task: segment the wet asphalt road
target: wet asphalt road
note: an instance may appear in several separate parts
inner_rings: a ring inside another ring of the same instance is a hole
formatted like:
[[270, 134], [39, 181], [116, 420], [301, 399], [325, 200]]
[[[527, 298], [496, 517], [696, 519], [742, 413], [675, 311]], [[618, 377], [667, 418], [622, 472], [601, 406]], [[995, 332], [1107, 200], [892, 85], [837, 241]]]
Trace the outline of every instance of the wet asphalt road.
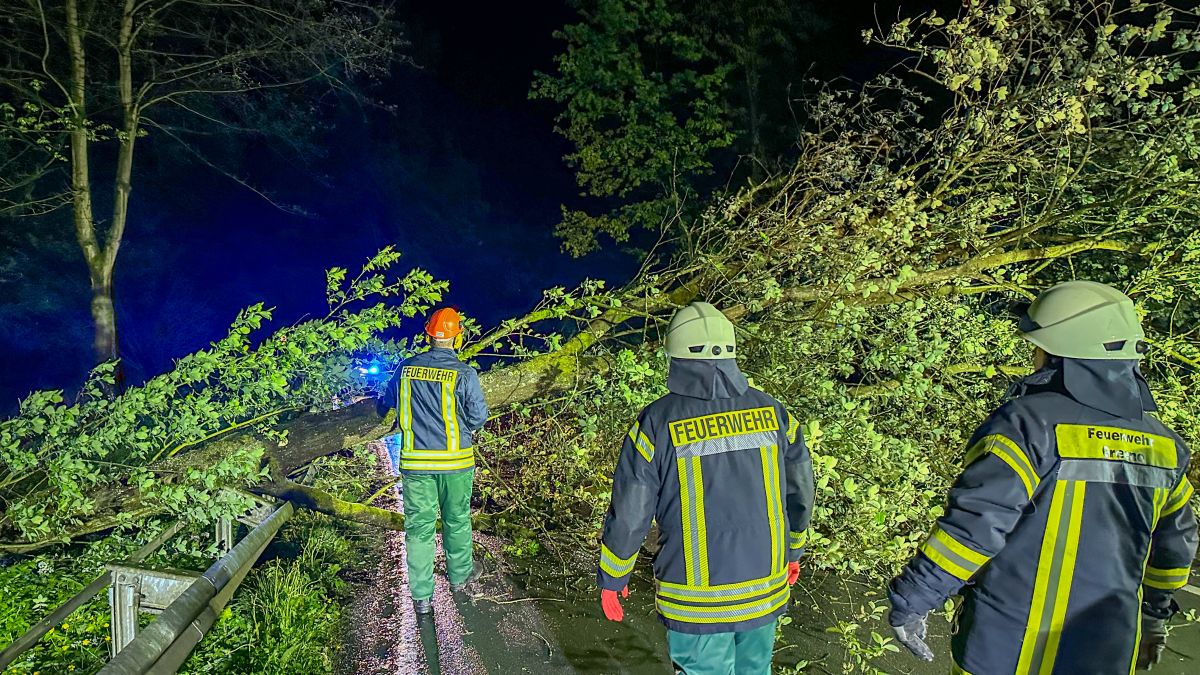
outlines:
[[[501, 539], [476, 534], [476, 551], [488, 571], [468, 594], [451, 595], [440, 558], [435, 568], [435, 610], [432, 618], [417, 620], [405, 584], [403, 533], [388, 532], [381, 545], [374, 578], [366, 584], [352, 613], [352, 626], [339, 671], [347, 675], [505, 675], [512, 673], [556, 673], [661, 675], [672, 672], [666, 651], [665, 632], [654, 612], [648, 568], [640, 564], [632, 583], [623, 624], [606, 622], [599, 609], [593, 580], [543, 562], [522, 569], [504, 560]], [[776, 667], [789, 667], [806, 660], [805, 674], [834, 675], [842, 672], [847, 653], [838, 635], [827, 630], [840, 622], [853, 621], [862, 607], [881, 600], [880, 589], [830, 576], [803, 577], [794, 592], [791, 624], [783, 629], [783, 639], [777, 646]], [[928, 665], [903, 654], [889, 654], [874, 661], [874, 667], [889, 674], [944, 675], [950, 672], [948, 621], [931, 616], [931, 645], [938, 658]], [[1163, 664], [1151, 671], [1156, 675], [1200, 675], [1200, 623], [1175, 628]], [[864, 618], [856, 634], [867, 641], [873, 631], [885, 636], [891, 634], [883, 621]], [[1177, 599], [1182, 607], [1200, 612], [1200, 595], [1181, 591]], [[400, 508], [400, 494], [395, 494], [387, 508]], [[377, 452], [386, 467], [386, 451], [377, 443]], [[577, 554], [590, 560], [590, 551]]]

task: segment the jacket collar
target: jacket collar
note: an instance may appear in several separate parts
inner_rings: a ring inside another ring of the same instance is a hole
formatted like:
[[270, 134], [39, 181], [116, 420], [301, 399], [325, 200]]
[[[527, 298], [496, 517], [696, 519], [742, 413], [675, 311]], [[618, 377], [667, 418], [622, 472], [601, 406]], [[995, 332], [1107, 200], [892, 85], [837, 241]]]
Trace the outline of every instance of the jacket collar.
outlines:
[[734, 359], [679, 359], [671, 358], [666, 386], [672, 393], [704, 400], [731, 398], [745, 394], [749, 387], [749, 383]]
[[1144, 412], [1152, 412], [1158, 409], [1137, 360], [1110, 360], [1051, 357], [1045, 367], [1022, 381], [1018, 386], [1018, 394], [1047, 390], [1057, 391], [1090, 408], [1124, 419], [1142, 419]]

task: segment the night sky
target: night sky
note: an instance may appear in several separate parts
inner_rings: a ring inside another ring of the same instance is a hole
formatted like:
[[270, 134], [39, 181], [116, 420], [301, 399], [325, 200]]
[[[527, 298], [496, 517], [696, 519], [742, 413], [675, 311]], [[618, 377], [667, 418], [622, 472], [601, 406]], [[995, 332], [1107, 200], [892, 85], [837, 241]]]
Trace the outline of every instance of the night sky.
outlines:
[[[406, 254], [401, 267], [419, 266], [452, 283], [449, 301], [487, 324], [525, 312], [550, 285], [571, 285], [588, 276], [619, 283], [636, 271], [638, 259], [614, 245], [580, 261], [561, 253], [553, 232], [562, 204], [579, 204], [572, 172], [560, 159], [571, 147], [553, 132], [554, 105], [527, 99], [533, 71], [552, 71], [552, 58], [563, 48], [551, 33], [576, 17], [566, 2], [528, 1], [517, 3], [406, 3], [398, 12], [407, 24], [414, 65], [401, 66], [369, 92], [388, 110], [344, 101], [329, 105], [301, 162], [294, 151], [251, 136], [218, 153], [224, 165], [267, 193], [281, 209], [224, 175], [194, 161], [168, 140], [153, 134], [139, 142], [129, 226], [117, 265], [116, 291], [119, 329], [131, 382], [169, 369], [171, 361], [220, 337], [239, 308], [260, 301], [277, 308], [277, 324], [287, 324], [324, 311], [324, 269], [337, 265], [352, 268], [385, 244], [394, 244]], [[18, 398], [35, 388], [76, 388], [91, 362], [86, 270], [64, 223], [5, 222], [0, 261], [0, 413], [11, 412]], [[817, 3], [831, 27], [813, 46], [813, 74], [862, 80], [897, 57], [862, 47], [860, 29], [895, 15], [897, 3]], [[904, 3], [909, 10], [930, 3]], [[26, 246], [36, 235], [39, 247]]]

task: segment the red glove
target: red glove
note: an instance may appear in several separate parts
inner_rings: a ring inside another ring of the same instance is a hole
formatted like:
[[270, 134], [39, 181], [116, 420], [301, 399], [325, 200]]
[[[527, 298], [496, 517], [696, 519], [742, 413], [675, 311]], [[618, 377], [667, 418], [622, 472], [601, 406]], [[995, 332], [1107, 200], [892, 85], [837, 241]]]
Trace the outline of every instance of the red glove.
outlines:
[[[616, 622], [622, 622], [624, 614], [617, 591], [609, 590], [601, 590], [601, 606], [605, 615], [608, 620]], [[627, 585], [621, 592], [620, 597], [627, 598], [629, 594]]]
[[801, 575], [800, 564], [798, 561], [788, 563], [787, 583], [790, 587], [795, 584]]

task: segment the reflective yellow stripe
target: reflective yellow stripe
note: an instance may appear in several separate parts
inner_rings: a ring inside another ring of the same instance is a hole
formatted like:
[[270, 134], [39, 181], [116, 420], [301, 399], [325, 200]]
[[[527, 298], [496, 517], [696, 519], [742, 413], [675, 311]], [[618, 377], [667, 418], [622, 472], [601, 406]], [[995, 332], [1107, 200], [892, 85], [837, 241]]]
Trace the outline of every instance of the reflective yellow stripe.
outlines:
[[1194, 488], [1188, 479], [1185, 475], [1181, 480], [1180, 484], [1172, 491], [1162, 512], [1162, 517], [1168, 516], [1183, 508], [1191, 499], [1194, 494]]
[[1082, 481], [1057, 481], [1055, 487], [1042, 544], [1031, 605], [1017, 668], [1017, 672], [1044, 675], [1053, 671], [1070, 594], [1077, 557], [1087, 483]]
[[650, 440], [640, 429], [640, 424], [635, 422], [628, 435], [631, 442], [635, 448], [647, 462], [652, 462], [654, 451], [654, 445]]
[[1025, 488], [1028, 497], [1032, 497], [1034, 491], [1040, 482], [1040, 478], [1035, 470], [1031, 461], [1015, 442], [1002, 435], [989, 435], [981, 439], [968, 451], [964, 464], [968, 466], [985, 454], [990, 453], [995, 455], [1009, 466], [1017, 475]]
[[727, 604], [737, 601], [760, 596], [778, 591], [782, 585], [786, 584], [786, 572], [770, 577], [729, 585], [698, 587], [673, 584], [669, 586], [659, 582], [657, 597], [669, 601], [675, 600], [692, 603]]
[[704, 507], [703, 479], [700, 456], [677, 458], [677, 469], [679, 474], [686, 577], [692, 585], [707, 586], [709, 577], [706, 523]]
[[620, 578], [629, 574], [633, 570], [638, 555], [638, 551], [634, 551], [633, 555], [627, 558], [621, 558], [612, 552], [606, 545], [602, 543], [600, 559], [600, 566], [603, 571], [613, 577]]
[[939, 526], [935, 528], [922, 546], [921, 551], [932, 561], [948, 573], [964, 581], [969, 580], [991, 558], [969, 548], [957, 540]]
[[1189, 567], [1164, 569], [1150, 566], [1146, 568], [1143, 580], [1144, 584], [1153, 588], [1164, 590], [1176, 590], [1186, 585], [1189, 579], [1190, 571]]
[[401, 451], [413, 448], [412, 414], [411, 405], [411, 381], [407, 379], [400, 379], [400, 391], [398, 417], [402, 434]]
[[973, 675], [960, 666], [959, 666], [957, 662], [952, 660], [952, 668], [951, 675]]
[[787, 438], [789, 443], [794, 444], [796, 441], [799, 428], [799, 423], [797, 419], [788, 412], [788, 422]]
[[1077, 482], [1071, 499], [1066, 547], [1061, 564], [1062, 573], [1055, 593], [1056, 599], [1051, 621], [1051, 632], [1047, 640], [1046, 650], [1040, 671], [1041, 675], [1049, 675], [1053, 671], [1069, 603], [1074, 574], [1077, 564], [1086, 489], [1086, 482]]
[[404, 451], [402, 457], [408, 459], [421, 459], [431, 461], [440, 461], [459, 460], [472, 457], [475, 453], [471, 447], [453, 452], [442, 450], [417, 450], [411, 449]]
[[784, 607], [788, 601], [790, 589], [785, 585], [782, 589], [771, 595], [760, 599], [734, 605], [698, 606], [675, 603], [660, 599], [655, 599], [658, 610], [665, 618], [688, 623], [730, 623], [746, 621], [768, 615]]
[[470, 468], [475, 465], [474, 455], [465, 459], [450, 461], [411, 460], [401, 459], [400, 469], [414, 471], [452, 471]]
[[442, 416], [445, 426], [446, 448], [452, 451], [457, 450], [459, 443], [459, 438], [457, 420], [457, 408], [455, 396], [455, 382], [441, 382], [441, 402]]
[[808, 538], [808, 529], [801, 532], [790, 532], [789, 535], [790, 548], [794, 550], [803, 548], [806, 546]]
[[771, 539], [771, 571], [776, 572], [782, 568], [784, 558], [781, 544], [782, 532], [781, 514], [778, 507], [779, 499], [779, 492], [777, 470], [777, 450], [772, 446], [760, 448], [764, 486], [766, 509]]

